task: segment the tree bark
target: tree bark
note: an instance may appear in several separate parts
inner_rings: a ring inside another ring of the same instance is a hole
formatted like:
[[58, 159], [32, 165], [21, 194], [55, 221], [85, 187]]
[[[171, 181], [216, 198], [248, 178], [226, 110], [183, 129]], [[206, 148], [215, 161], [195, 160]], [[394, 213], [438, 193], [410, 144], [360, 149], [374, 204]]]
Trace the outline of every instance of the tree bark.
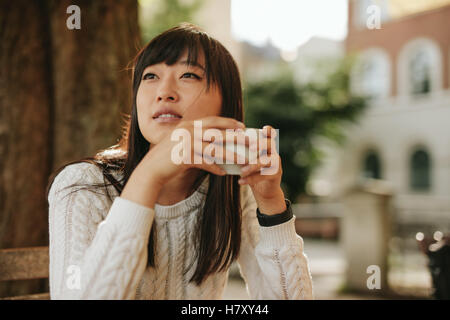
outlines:
[[[116, 1], [91, 1], [53, 0], [51, 4], [52, 49], [55, 105], [53, 170], [69, 161], [92, 155], [98, 150], [117, 143], [121, 130], [121, 112], [128, 112], [131, 101], [131, 73], [125, 69], [136, 53], [140, 43], [136, 0]], [[81, 10], [81, 30], [69, 30], [66, 25], [66, 20], [70, 15], [65, 12], [70, 4], [77, 4]]]
[[[40, 5], [34, 1], [2, 1], [0, 5], [0, 157], [0, 248], [11, 248], [43, 244], [47, 244], [46, 219], [47, 202], [43, 195], [47, 182], [47, 177], [50, 171], [50, 157], [48, 145], [50, 138], [49, 112], [52, 104], [51, 87], [47, 49], [49, 40], [46, 22], [41, 16], [42, 12]], [[16, 285], [11, 282], [0, 283], [0, 296], [17, 295], [25, 294], [29, 290], [42, 289], [42, 281], [32, 281], [27, 283], [21, 282]]]
[[[131, 104], [131, 72], [126, 69], [141, 44], [137, 10], [137, 0], [113, 1], [20, 0], [14, 1], [0, 0], [0, 226], [0, 248], [11, 248], [48, 245], [48, 206], [45, 191], [50, 173], [68, 161], [92, 155], [97, 151], [117, 143], [121, 133], [121, 115], [129, 112]], [[34, 280], [0, 283], [0, 297], [29, 294], [48, 290], [48, 281]], [[66, 12], [68, 6], [74, 4], [81, 8], [81, 29], [68, 30], [66, 20], [72, 14]]]

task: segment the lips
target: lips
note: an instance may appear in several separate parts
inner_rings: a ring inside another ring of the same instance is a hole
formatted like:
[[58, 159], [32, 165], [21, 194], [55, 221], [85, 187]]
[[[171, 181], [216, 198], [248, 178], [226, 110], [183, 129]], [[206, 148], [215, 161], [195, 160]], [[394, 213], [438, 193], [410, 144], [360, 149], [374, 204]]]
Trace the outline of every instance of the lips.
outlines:
[[181, 121], [182, 116], [177, 112], [171, 108], [169, 107], [164, 107], [154, 113], [153, 116], [153, 120], [157, 123], [163, 124], [165, 123], [169, 124], [172, 123], [176, 123], [180, 121]]
[[161, 117], [159, 116], [164, 115], [171, 115], [176, 116], [176, 118], [172, 117], [169, 118], [169, 116], [167, 119], [179, 119], [183, 117], [179, 114], [179, 113], [172, 109], [167, 107], [164, 107], [157, 111], [153, 114], [153, 119], [165, 119], [167, 118]]

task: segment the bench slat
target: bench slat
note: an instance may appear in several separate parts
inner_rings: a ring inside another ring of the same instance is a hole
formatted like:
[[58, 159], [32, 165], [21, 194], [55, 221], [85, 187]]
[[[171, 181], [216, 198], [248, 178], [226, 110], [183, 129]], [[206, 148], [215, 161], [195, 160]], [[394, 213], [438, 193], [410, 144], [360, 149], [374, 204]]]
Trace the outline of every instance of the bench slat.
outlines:
[[21, 280], [41, 279], [48, 278], [49, 274], [49, 250], [47, 246], [43, 247], [34, 247], [24, 248], [2, 249], [0, 251], [0, 281]]
[[50, 294], [48, 293], [41, 293], [39, 294], [35, 294], [19, 296], [12, 297], [0, 298], [0, 300], [50, 300]]

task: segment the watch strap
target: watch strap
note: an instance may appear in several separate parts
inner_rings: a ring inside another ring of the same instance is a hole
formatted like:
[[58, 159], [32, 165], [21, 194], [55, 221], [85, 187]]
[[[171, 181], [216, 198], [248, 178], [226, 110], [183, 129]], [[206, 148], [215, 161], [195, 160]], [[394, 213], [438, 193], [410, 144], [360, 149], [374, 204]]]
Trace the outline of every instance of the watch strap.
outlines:
[[293, 217], [293, 213], [292, 209], [291, 202], [289, 199], [285, 199], [286, 206], [286, 210], [281, 213], [270, 215], [265, 214], [260, 212], [258, 207], [257, 210], [257, 216], [260, 226], [268, 227], [278, 225], [288, 221]]

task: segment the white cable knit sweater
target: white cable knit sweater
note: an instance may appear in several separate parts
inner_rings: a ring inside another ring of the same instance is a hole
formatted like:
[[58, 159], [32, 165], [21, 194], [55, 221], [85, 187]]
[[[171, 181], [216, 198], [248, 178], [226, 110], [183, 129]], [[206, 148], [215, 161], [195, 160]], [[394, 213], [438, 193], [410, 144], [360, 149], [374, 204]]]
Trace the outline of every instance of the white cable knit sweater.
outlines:
[[[77, 163], [68, 166], [57, 175], [49, 193], [50, 294], [52, 299], [221, 299], [227, 282], [228, 271], [211, 275], [199, 286], [189, 282], [196, 267], [193, 250], [193, 231], [196, 218], [200, 213], [199, 206], [203, 203], [209, 183], [209, 174], [203, 181], [199, 188], [185, 200], [169, 206], [155, 205], [154, 210], [122, 198], [111, 185], [108, 189], [114, 200], [110, 202], [105, 191], [96, 193], [84, 189], [68, 194], [78, 187], [62, 189], [74, 183], [103, 183], [102, 171], [93, 164]], [[253, 299], [313, 299], [312, 281], [306, 256], [303, 251], [303, 239], [295, 233], [294, 218], [280, 225], [269, 227], [260, 227], [256, 215], [256, 202], [249, 187], [245, 186], [241, 188], [242, 203], [242, 234], [240, 254], [238, 260], [239, 269], [246, 282], [249, 295]], [[147, 245], [152, 224], [156, 224], [156, 268], [147, 267]]]

